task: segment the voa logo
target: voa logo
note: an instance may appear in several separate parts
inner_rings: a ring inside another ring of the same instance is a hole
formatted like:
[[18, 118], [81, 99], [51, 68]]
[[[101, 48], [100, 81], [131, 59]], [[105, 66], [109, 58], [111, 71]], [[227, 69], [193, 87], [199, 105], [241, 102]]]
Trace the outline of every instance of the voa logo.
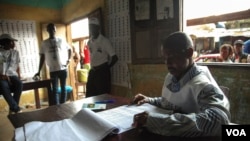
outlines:
[[226, 132], [228, 136], [246, 136], [246, 133], [244, 129], [226, 129]]

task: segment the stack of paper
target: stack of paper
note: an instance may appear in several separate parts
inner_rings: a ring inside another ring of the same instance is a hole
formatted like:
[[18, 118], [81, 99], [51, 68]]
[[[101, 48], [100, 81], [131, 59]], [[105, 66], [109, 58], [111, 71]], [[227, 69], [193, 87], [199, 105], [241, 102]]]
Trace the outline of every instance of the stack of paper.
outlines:
[[115, 134], [119, 133], [119, 128], [117, 127], [113, 124], [108, 121], [103, 120], [102, 118], [95, 113], [89, 109], [83, 109], [77, 113], [74, 117], [70, 119], [66, 119], [58, 121], [50, 122], [42, 122], [36, 121], [30, 122], [26, 124], [22, 127], [16, 129], [15, 132], [15, 140], [18, 141], [70, 141], [68, 140], [77, 141], [99, 141], [109, 134]]
[[125, 105], [121, 106], [111, 109], [96, 113], [92, 111], [88, 108], [84, 108], [80, 111], [73, 117], [70, 119], [66, 119], [58, 121], [50, 122], [42, 122], [36, 121], [30, 122], [26, 124], [22, 127], [15, 130], [15, 140], [18, 141], [70, 141], [68, 140], [77, 141], [99, 141], [108, 135], [113, 134], [118, 134], [124, 132], [133, 128], [132, 126], [133, 120], [134, 115], [142, 112], [147, 111], [153, 113], [163, 113], [170, 114], [171, 111], [161, 109], [155, 106], [146, 103], [140, 106], [133, 105], [131, 106]]

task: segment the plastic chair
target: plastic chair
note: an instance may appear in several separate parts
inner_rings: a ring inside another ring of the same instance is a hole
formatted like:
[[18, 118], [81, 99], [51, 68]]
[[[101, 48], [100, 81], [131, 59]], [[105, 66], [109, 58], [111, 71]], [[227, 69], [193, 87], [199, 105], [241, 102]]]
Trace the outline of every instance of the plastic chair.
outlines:
[[[73, 101], [74, 100], [73, 95], [73, 88], [70, 86], [66, 85], [66, 87], [67, 99], [69, 99], [68, 95], [69, 97], [70, 95], [70, 100]], [[58, 93], [60, 94], [61, 92], [61, 87], [58, 87], [57, 92]]]

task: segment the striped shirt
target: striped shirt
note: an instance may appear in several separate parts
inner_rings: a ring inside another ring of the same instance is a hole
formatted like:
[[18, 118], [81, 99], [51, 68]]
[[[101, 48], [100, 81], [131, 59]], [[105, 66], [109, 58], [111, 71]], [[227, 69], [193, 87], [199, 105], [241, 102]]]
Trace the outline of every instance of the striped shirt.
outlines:
[[170, 115], [163, 114], [159, 113], [149, 113], [149, 115], [145, 126], [154, 133], [169, 136], [182, 136], [186, 137], [205, 136], [221, 136], [221, 124], [229, 124], [230, 120], [230, 114], [229, 110], [230, 106], [227, 98], [217, 84], [210, 73], [207, 67], [203, 66], [197, 66], [195, 63], [190, 70], [184, 75], [181, 80], [177, 81], [176, 80], [173, 75], [169, 74], [166, 76], [164, 84], [162, 90], [162, 97], [149, 98], [149, 103], [156, 105], [165, 109], [172, 110], [175, 112]]

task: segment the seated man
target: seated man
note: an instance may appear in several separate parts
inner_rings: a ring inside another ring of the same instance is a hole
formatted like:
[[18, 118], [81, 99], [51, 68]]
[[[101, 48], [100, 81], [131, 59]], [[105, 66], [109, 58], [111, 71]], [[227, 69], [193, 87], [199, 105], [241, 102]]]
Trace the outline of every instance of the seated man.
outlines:
[[193, 43], [189, 36], [181, 31], [173, 33], [163, 40], [162, 49], [165, 62], [169, 72], [166, 77], [162, 90], [162, 96], [153, 98], [152, 97], [148, 97], [142, 94], [137, 94], [134, 98], [134, 103], [138, 104], [149, 103], [168, 110], [172, 110], [174, 114], [149, 113], [145, 112], [135, 115], [133, 126], [137, 128], [145, 127], [150, 131], [157, 134], [168, 136], [183, 136], [187, 137], [204, 136], [221, 136], [221, 124], [229, 124], [230, 121], [229, 102], [227, 98], [217, 84], [213, 77], [205, 66], [198, 66], [193, 60]]
[[[10, 109], [9, 114], [21, 112], [21, 110], [19, 106], [19, 102], [22, 91], [22, 89], [23, 85], [20, 79], [19, 65], [20, 61], [19, 51], [12, 49], [16, 46], [14, 41], [18, 41], [17, 40], [13, 38], [8, 34], [2, 34], [0, 37], [0, 46], [1, 44], [0, 53], [0, 94], [2, 94], [9, 106]], [[13, 97], [12, 94], [11, 94], [13, 91]]]

